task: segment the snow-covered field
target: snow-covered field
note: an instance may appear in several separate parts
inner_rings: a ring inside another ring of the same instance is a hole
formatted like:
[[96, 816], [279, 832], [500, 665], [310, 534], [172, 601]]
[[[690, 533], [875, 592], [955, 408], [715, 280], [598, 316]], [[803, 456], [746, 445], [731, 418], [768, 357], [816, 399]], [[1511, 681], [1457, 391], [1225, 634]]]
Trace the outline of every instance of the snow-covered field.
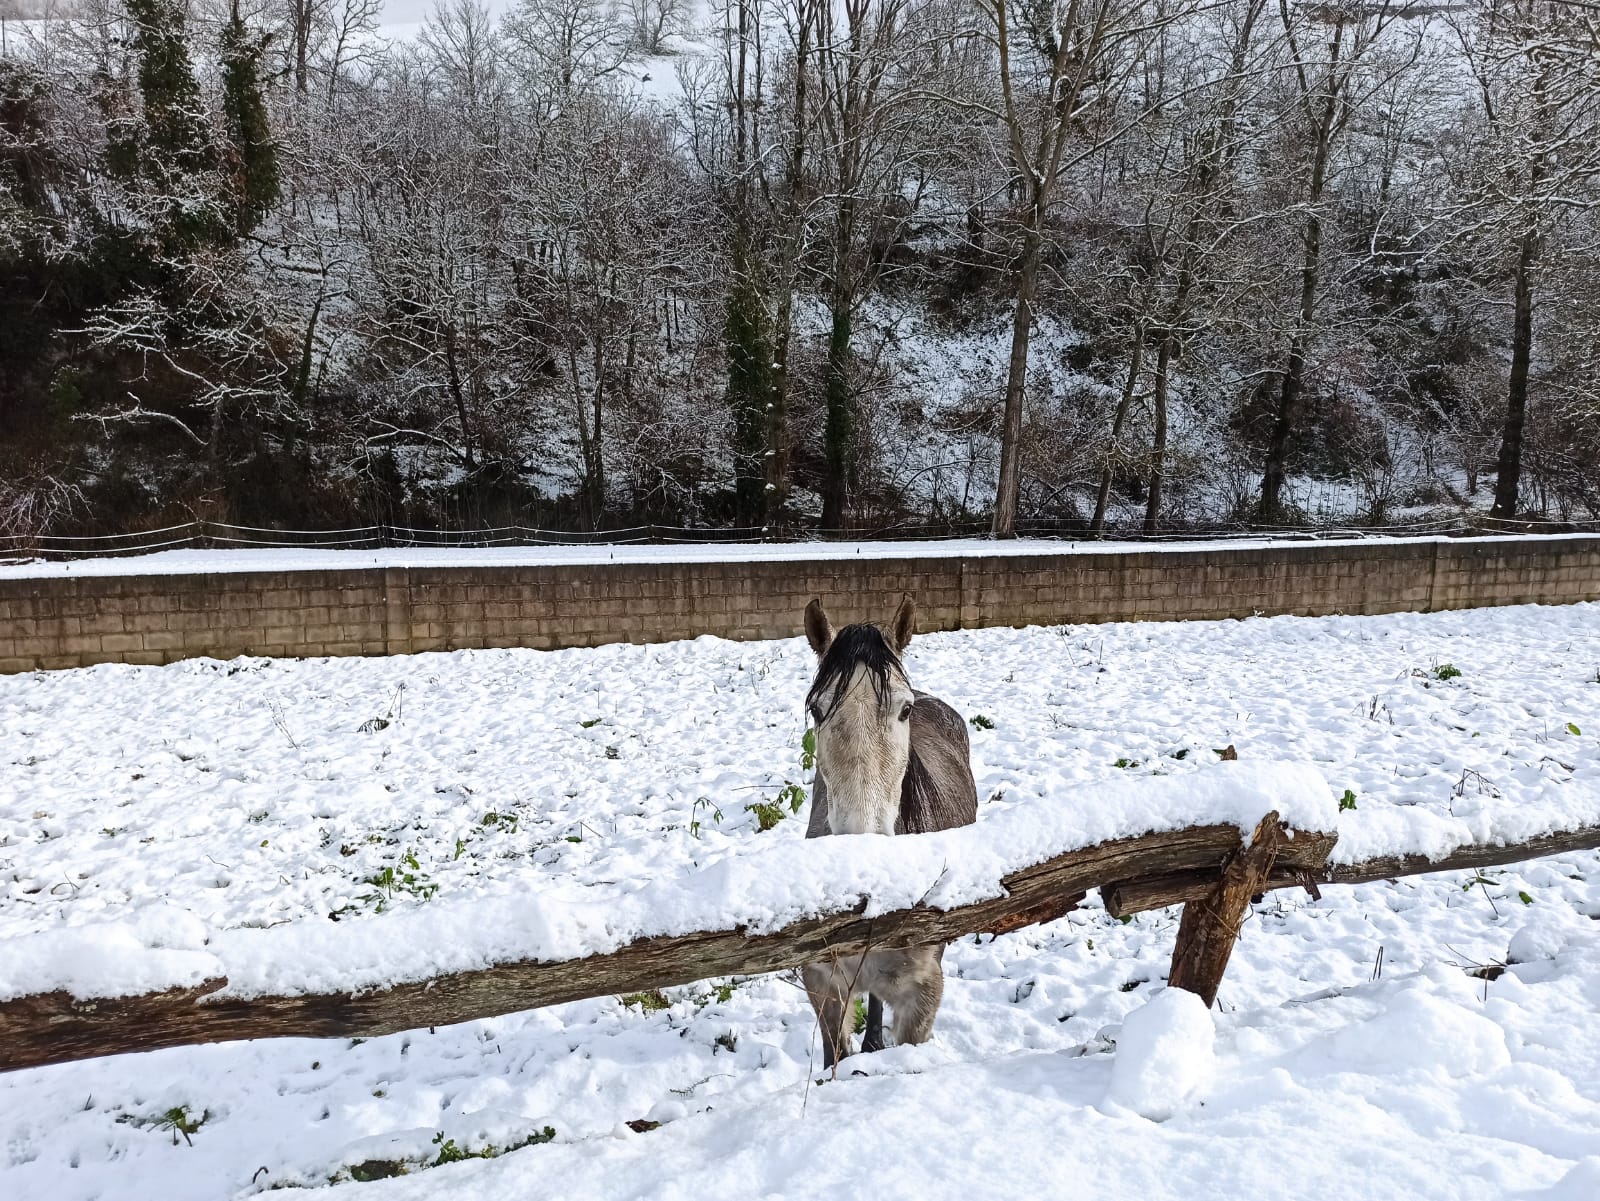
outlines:
[[[382, 1198], [894, 1196], [1505, 1198], [1593, 1201], [1600, 1182], [1600, 855], [1585, 852], [1508, 869], [1271, 897], [1252, 916], [1212, 1017], [1160, 989], [1177, 913], [1114, 921], [1094, 905], [1046, 927], [955, 943], [945, 957], [949, 985], [933, 1043], [850, 1061], [868, 1075], [815, 1085], [821, 1054], [804, 994], [785, 976], [729, 980], [361, 1042], [284, 1040], [165, 1051], [0, 1075], [0, 1197], [216, 1199], [293, 1185]], [[809, 653], [800, 642], [701, 641], [550, 653], [486, 651], [375, 660], [193, 662], [0, 677], [0, 941], [0, 987], [43, 967], [91, 976], [120, 955], [205, 956], [205, 938], [320, 947], [324, 930], [443, 962], [456, 949], [428, 939], [514, 943], [525, 911], [733, 878], [740, 863], [797, 862], [804, 813], [760, 830], [797, 782]], [[1234, 744], [1244, 763], [1307, 760], [1356, 808], [1337, 812], [1342, 860], [1600, 819], [1600, 604], [1386, 617], [1111, 625], [919, 636], [907, 657], [913, 680], [971, 715], [982, 831], [1048, 811], [1097, 827], [1142, 777], [1219, 779], [1215, 749]], [[16, 954], [51, 943], [84, 948], [78, 964]], [[1519, 959], [1492, 982], [1463, 969]], [[399, 1167], [410, 1174], [377, 1185], [348, 1182]], [[505, 929], [461, 929], [451, 913]]]

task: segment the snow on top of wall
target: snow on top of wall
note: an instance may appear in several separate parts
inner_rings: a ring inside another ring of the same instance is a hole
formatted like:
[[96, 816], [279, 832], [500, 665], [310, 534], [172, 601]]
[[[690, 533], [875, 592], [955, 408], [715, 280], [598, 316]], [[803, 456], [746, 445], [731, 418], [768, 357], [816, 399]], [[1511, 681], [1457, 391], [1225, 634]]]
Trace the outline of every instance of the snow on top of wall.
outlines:
[[[387, 568], [586, 566], [618, 563], [655, 564], [1014, 557], [1118, 553], [1181, 552], [1321, 546], [1329, 548], [1378, 545], [1521, 543], [1525, 537], [1448, 538], [1436, 536], [1390, 537], [1346, 537], [1341, 536], [1148, 542], [962, 539], [910, 541], [748, 543], [700, 543], [657, 545], [541, 545], [477, 548], [396, 548], [377, 550], [324, 549], [304, 547], [215, 550], [183, 549], [63, 561], [24, 560], [0, 563], [0, 581], [12, 579], [352, 570]], [[1542, 534], [1540, 541], [1595, 539], [1596, 534]]]

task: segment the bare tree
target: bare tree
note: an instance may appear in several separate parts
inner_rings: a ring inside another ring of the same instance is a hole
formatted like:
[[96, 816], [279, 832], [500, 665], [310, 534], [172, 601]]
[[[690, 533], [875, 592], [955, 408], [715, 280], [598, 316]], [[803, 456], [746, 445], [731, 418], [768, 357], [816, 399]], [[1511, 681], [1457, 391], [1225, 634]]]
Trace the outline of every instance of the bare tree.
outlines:
[[241, 420], [284, 415], [286, 363], [275, 353], [275, 334], [283, 321], [275, 297], [251, 283], [249, 265], [243, 256], [227, 249], [169, 263], [169, 270], [182, 274], [180, 286], [162, 291], [142, 290], [92, 311], [83, 331], [90, 345], [127, 362], [125, 401], [82, 416], [100, 426], [154, 424], [176, 432], [199, 453], [198, 463], [208, 483], [215, 485], [226, 464], [226, 438]]
[[690, 0], [622, 0], [631, 26], [634, 45], [642, 54], [657, 55], [663, 53], [665, 37], [682, 32], [689, 22], [691, 9]]
[[1419, 32], [1403, 40], [1392, 56], [1381, 56], [1405, 10], [1387, 0], [1375, 8], [1360, 0], [1308, 8], [1292, 8], [1288, 0], [1279, 0], [1279, 14], [1291, 57], [1290, 80], [1303, 138], [1301, 251], [1299, 299], [1291, 323], [1264, 468], [1257, 518], [1272, 524], [1285, 519], [1283, 499], [1291, 439], [1299, 421], [1311, 347], [1317, 331], [1324, 270], [1324, 227], [1337, 147], [1355, 115], [1395, 77], [1415, 65], [1423, 44]]
[[791, 340], [799, 269], [806, 249], [814, 190], [808, 162], [818, 116], [814, 90], [817, 5], [811, 0], [729, 0], [713, 8], [722, 45], [714, 61], [680, 67], [689, 122], [689, 149], [699, 170], [711, 183], [720, 209], [725, 280], [722, 327], [726, 353], [726, 403], [733, 427], [732, 450], [736, 515], [740, 524], [765, 526], [780, 518], [788, 494]]
[[1145, 0], [1055, 0], [1039, 5], [1016, 4], [1011, 0], [978, 0], [977, 5], [996, 53], [1000, 99], [997, 115], [1001, 119], [1018, 207], [1017, 226], [1018, 245], [1012, 276], [1013, 319], [1000, 438], [1000, 464], [992, 528], [997, 537], [1015, 536], [1021, 472], [1023, 413], [1027, 382], [1029, 341], [1052, 205], [1056, 204], [1064, 169], [1074, 162], [1074, 147], [1079, 154], [1092, 150], [1097, 138], [1086, 130], [1086, 118], [1104, 101], [1104, 94], [1139, 61], [1131, 51], [1177, 15], [1158, 18]]
[[619, 433], [636, 427], [632, 418], [641, 407], [662, 412], [659, 395], [664, 354], [656, 301], [666, 280], [694, 288], [696, 220], [662, 220], [662, 214], [694, 202], [666, 126], [615, 102], [597, 98], [570, 108], [561, 129], [545, 141], [545, 159], [516, 203], [518, 224], [537, 236], [534, 255], [516, 265], [518, 336], [522, 354], [547, 355], [576, 434], [581, 507], [585, 521], [597, 525], [607, 508], [613, 462], [638, 479], [640, 474], [616, 444]]
[[[1171, 111], [1151, 118], [1130, 134], [1151, 147], [1148, 166], [1132, 168], [1134, 191], [1146, 193], [1141, 215], [1134, 223], [1130, 259], [1132, 327], [1128, 369], [1112, 422], [1110, 444], [1101, 471], [1090, 528], [1097, 535], [1104, 529], [1114, 473], [1131, 459], [1121, 444], [1145, 370], [1150, 370], [1151, 446], [1143, 473], [1146, 478], [1145, 532], [1155, 532], [1161, 517], [1169, 422], [1168, 401], [1174, 363], [1186, 342], [1214, 320], [1238, 287], [1213, 267], [1239, 233], [1261, 216], [1244, 210], [1236, 187], [1237, 165], [1253, 137], [1248, 125], [1240, 122], [1241, 109], [1253, 97], [1259, 72], [1251, 70], [1257, 28], [1266, 0], [1243, 0], [1242, 4], [1220, 8], [1225, 23], [1218, 33], [1216, 77], [1193, 77], [1207, 60], [1187, 58], [1167, 66], [1165, 46], [1158, 46], [1148, 62], [1158, 68], [1147, 81], [1147, 105]], [[1188, 94], [1183, 104], [1166, 105], [1166, 87]], [[1146, 350], [1154, 347], [1154, 364], [1147, 369]]]
[[628, 59], [627, 31], [608, 0], [522, 0], [501, 22], [500, 35], [505, 44], [505, 56], [531, 109], [533, 120], [552, 120], [576, 96], [584, 96], [614, 75]]
[[[1481, 246], [1510, 280], [1512, 295], [1511, 357], [1499, 445], [1493, 515], [1510, 519], [1518, 514], [1541, 275], [1567, 252], [1557, 239], [1559, 228], [1600, 209], [1600, 75], [1594, 68], [1593, 6], [1568, 0], [1496, 0], [1457, 25], [1462, 51], [1477, 87], [1485, 135], [1471, 160], [1462, 164], [1462, 202], [1453, 219], [1462, 236]], [[1593, 235], [1579, 226], [1579, 245]]]
[[329, 0], [279, 0], [283, 5], [283, 17], [287, 31], [285, 50], [296, 91], [304, 96], [309, 90], [317, 30], [325, 22]]
[[328, 95], [332, 98], [350, 70], [359, 63], [368, 62], [372, 56], [372, 41], [383, 6], [383, 0], [332, 0], [327, 12], [326, 67]]
[[822, 282], [828, 310], [828, 348], [823, 390], [825, 406], [822, 526], [833, 531], [851, 525], [850, 498], [856, 481], [860, 419], [854, 394], [852, 328], [857, 310], [886, 264], [871, 248], [899, 241], [899, 230], [915, 214], [922, 185], [916, 167], [915, 121], [908, 119], [918, 94], [908, 84], [917, 77], [912, 36], [918, 14], [910, 0], [844, 0], [843, 5], [816, 4], [818, 103], [820, 122], [818, 154], [819, 186], [831, 211], [828, 265]]
[[419, 43], [429, 53], [432, 66], [444, 74], [450, 93], [472, 108], [490, 104], [499, 98], [500, 88], [498, 77], [500, 50], [497, 26], [484, 0], [435, 0], [434, 7], [419, 34]]

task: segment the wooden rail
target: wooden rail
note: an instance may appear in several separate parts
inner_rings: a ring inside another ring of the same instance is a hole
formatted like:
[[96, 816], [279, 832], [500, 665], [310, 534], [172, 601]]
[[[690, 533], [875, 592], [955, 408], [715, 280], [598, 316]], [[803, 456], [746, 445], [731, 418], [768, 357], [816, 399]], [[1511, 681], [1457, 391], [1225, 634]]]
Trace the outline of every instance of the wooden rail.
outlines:
[[1059, 917], [1074, 908], [1090, 888], [1101, 887], [1110, 912], [1124, 914], [1175, 903], [1189, 904], [1174, 960], [1174, 976], [1198, 981], [1202, 996], [1222, 976], [1249, 893], [1294, 885], [1345, 884], [1508, 863], [1559, 852], [1600, 848], [1600, 825], [1553, 834], [1516, 846], [1468, 846], [1439, 861], [1413, 856], [1329, 866], [1335, 835], [1300, 831], [1290, 839], [1269, 813], [1248, 848], [1234, 826], [1211, 825], [1118, 840], [1065, 853], [1006, 876], [1003, 896], [948, 910], [917, 906], [865, 918], [865, 900], [853, 909], [803, 920], [771, 933], [753, 936], [738, 928], [639, 940], [612, 952], [571, 961], [508, 963], [365, 992], [242, 998], [217, 995], [228, 983], [218, 978], [190, 988], [109, 999], [82, 1000], [60, 990], [0, 1002], [0, 1072], [174, 1046], [268, 1037], [374, 1037], [416, 1028], [457, 1023], [587, 998], [680, 985], [715, 976], [779, 971], [835, 953], [945, 941], [978, 932], [1002, 933]]

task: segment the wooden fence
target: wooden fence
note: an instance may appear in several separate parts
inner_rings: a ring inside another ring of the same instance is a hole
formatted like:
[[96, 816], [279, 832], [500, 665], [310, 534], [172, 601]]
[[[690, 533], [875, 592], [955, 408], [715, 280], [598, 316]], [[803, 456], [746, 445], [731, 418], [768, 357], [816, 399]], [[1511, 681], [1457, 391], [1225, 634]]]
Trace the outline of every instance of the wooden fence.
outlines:
[[1335, 834], [1300, 831], [1288, 838], [1275, 813], [1268, 813], [1246, 845], [1233, 825], [1207, 825], [1122, 839], [1070, 851], [1003, 877], [1003, 895], [946, 911], [920, 905], [866, 917], [863, 903], [754, 936], [737, 927], [638, 940], [612, 952], [560, 962], [515, 962], [369, 991], [297, 996], [218, 997], [228, 980], [212, 978], [195, 987], [108, 999], [81, 1000], [65, 992], [40, 993], [0, 1003], [0, 1071], [176, 1046], [268, 1037], [369, 1037], [484, 1018], [582, 999], [680, 985], [715, 976], [771, 972], [837, 954], [942, 941], [980, 932], [1003, 933], [1063, 916], [1098, 886], [1110, 913], [1121, 916], [1174, 904], [1184, 905], [1168, 982], [1198, 993], [1211, 1005], [1252, 897], [1271, 889], [1356, 884], [1404, 876], [1507, 864], [1550, 854], [1600, 848], [1600, 824], [1558, 832], [1515, 845], [1466, 845], [1442, 860], [1400, 855], [1350, 864], [1329, 863]]

